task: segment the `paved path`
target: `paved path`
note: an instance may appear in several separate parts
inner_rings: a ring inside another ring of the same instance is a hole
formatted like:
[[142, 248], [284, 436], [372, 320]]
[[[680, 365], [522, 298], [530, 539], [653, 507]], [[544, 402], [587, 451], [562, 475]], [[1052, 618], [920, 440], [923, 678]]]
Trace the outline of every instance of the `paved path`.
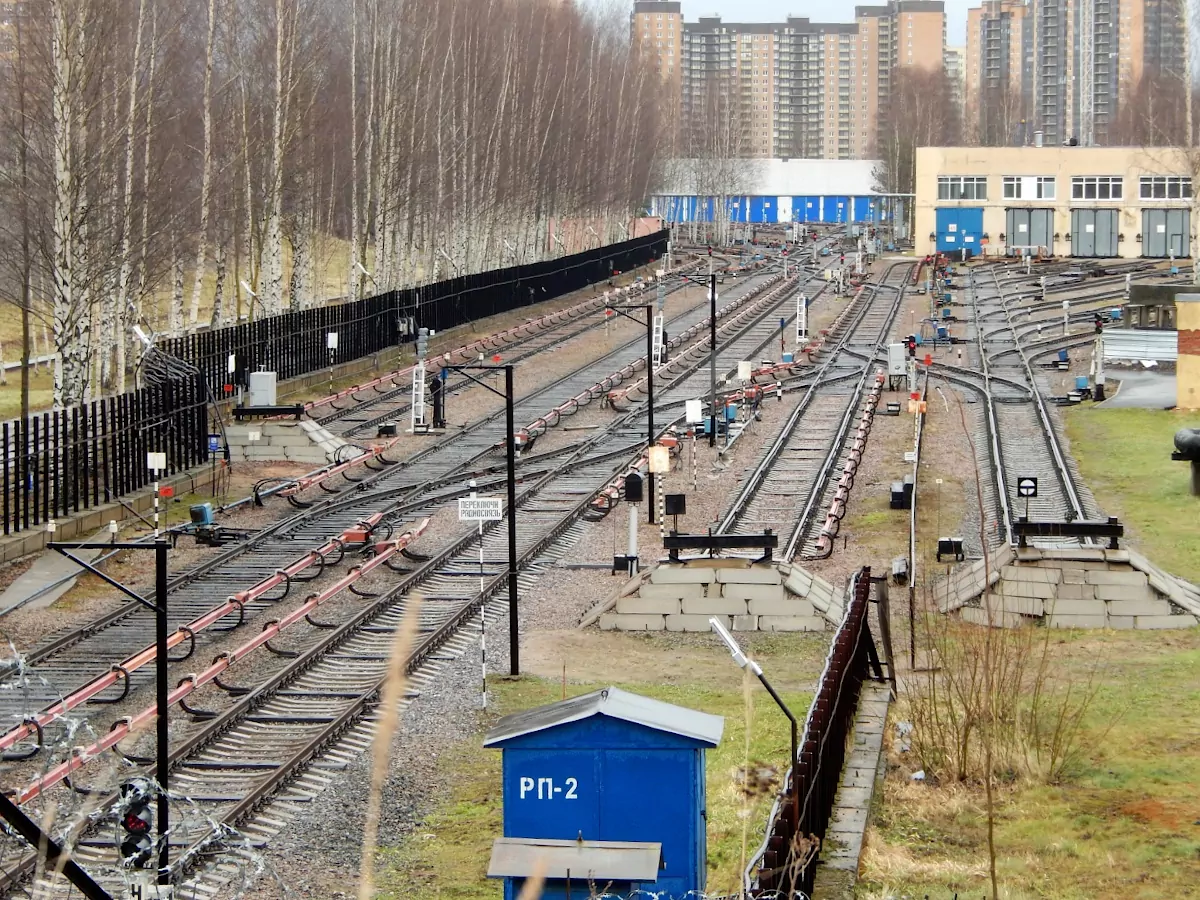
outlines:
[[846, 762], [821, 856], [823, 864], [819, 868], [813, 896], [823, 898], [852, 897], [858, 870], [865, 828], [869, 819], [881, 757], [888, 710], [890, 689], [887, 683], [868, 681], [863, 684], [854, 729], [853, 746]]
[[1160, 409], [1173, 408], [1176, 403], [1176, 378], [1173, 372], [1130, 369], [1132, 370], [1108, 370], [1108, 379], [1120, 381], [1120, 386], [1115, 395], [1111, 395], [1103, 404], [1098, 404], [1102, 408], [1131, 408]]
[[[16, 607], [25, 606], [31, 609], [39, 609], [48, 607], [74, 586], [78, 577], [84, 570], [58, 552], [47, 550], [39, 554], [31, 567], [14, 581], [0, 596], [0, 614]], [[96, 559], [103, 551], [97, 550], [79, 550], [75, 555], [90, 562]], [[106, 528], [86, 539], [94, 541], [106, 540], [110, 534]], [[27, 599], [45, 589], [42, 593], [26, 603]]]

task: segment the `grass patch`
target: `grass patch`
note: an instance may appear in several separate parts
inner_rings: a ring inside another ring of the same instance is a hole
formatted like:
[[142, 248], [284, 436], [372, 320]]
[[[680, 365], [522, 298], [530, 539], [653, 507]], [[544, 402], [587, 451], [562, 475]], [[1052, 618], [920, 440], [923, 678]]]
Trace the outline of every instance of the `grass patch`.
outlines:
[[1118, 516], [1129, 530], [1128, 537], [1142, 552], [1173, 574], [1200, 583], [1200, 541], [1196, 540], [1200, 498], [1191, 496], [1189, 464], [1170, 460], [1174, 433], [1182, 427], [1200, 427], [1200, 414], [1171, 411], [1109, 408], [1081, 406], [1066, 410], [1066, 424], [1072, 452], [1099, 505], [1109, 514]]
[[[1200, 633], [1192, 632], [1063, 632], [1057, 663], [1083, 672], [1096, 657], [1109, 661], [1100, 692], [1087, 718], [1090, 739], [1084, 742], [1085, 756], [1070, 778], [1057, 785], [1020, 783], [999, 786], [996, 837], [1002, 896], [1016, 900], [1043, 898], [1069, 900], [1195, 897], [1200, 878], [1200, 801], [1193, 787], [1200, 782]], [[975, 897], [986, 887], [986, 820], [981, 786], [915, 784], [907, 778], [911, 767], [905, 757], [894, 757], [880, 810], [869, 836], [859, 897], [881, 897], [889, 894], [949, 898], [955, 892]]]
[[[671, 703], [725, 716], [725, 732], [720, 746], [707, 754], [709, 892], [736, 891], [742, 866], [743, 823], [747, 824], [747, 850], [752, 853], [761, 839], [772, 799], [771, 793], [743, 803], [736, 773], [746, 760], [746, 722], [750, 720], [749, 757], [752, 764], [782, 766], [789, 749], [788, 723], [755, 681], [748, 714], [741, 675], [721, 648], [698, 642], [686, 655], [702, 657], [701, 670], [711, 674], [719, 661], [723, 675], [719, 682], [703, 675], [694, 683], [663, 684], [653, 671], [627, 666], [625, 681], [566, 682], [565, 694], [574, 697], [612, 684]], [[503, 885], [485, 877], [493, 839], [502, 833], [501, 753], [483, 749], [476, 739], [459, 745], [440, 759], [440, 781], [450, 787], [420, 830], [397, 847], [385, 850], [380, 876], [381, 897], [409, 899], [500, 897]], [[755, 636], [748, 643], [798, 718], [806, 713], [823, 655], [821, 636]], [[564, 688], [559, 679], [529, 677], [492, 683], [494, 712], [499, 715], [562, 699]], [[626, 636], [643, 651], [672, 643], [661, 637]], [[609, 652], [611, 635], [592, 632]]]

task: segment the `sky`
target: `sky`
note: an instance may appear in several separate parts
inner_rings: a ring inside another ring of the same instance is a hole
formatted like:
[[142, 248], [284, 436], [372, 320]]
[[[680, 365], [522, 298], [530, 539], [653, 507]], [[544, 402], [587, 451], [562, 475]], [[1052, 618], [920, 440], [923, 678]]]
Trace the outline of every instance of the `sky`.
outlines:
[[[717, 14], [726, 21], [749, 22], [765, 22], [782, 21], [789, 15], [809, 18], [813, 21], [852, 22], [855, 5], [882, 5], [881, 0], [818, 0], [682, 0], [684, 21], [695, 21], [701, 16]], [[947, 19], [947, 41], [951, 46], [965, 44], [966, 10], [970, 5], [981, 5], [978, 0], [945, 0]]]

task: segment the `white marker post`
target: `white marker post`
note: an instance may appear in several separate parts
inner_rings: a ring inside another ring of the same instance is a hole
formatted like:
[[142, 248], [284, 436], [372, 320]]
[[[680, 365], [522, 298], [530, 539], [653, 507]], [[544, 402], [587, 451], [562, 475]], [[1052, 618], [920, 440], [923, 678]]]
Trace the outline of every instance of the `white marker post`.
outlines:
[[159, 511], [160, 489], [159, 474], [167, 469], [166, 454], [161, 452], [147, 452], [147, 467], [154, 475], [153, 492], [153, 515], [154, 537], [156, 541], [160, 534], [160, 518]]
[[805, 294], [802, 292], [797, 295], [796, 318], [796, 354], [799, 354], [803, 345], [807, 339], [807, 299]]
[[1065, 338], [1069, 333], [1069, 317], [1070, 303], [1067, 299], [1062, 301], [1063, 317], [1063, 334]]
[[650, 473], [661, 477], [655, 479], [656, 497], [648, 498], [649, 502], [657, 504], [659, 517], [660, 531], [660, 536], [665, 539], [666, 532], [665, 519], [665, 513], [663, 507], [663, 484], [670, 469], [670, 455], [668, 447], [655, 445], [648, 450], [648, 469]]
[[701, 399], [685, 400], [685, 419], [688, 426], [691, 439], [691, 462], [693, 490], [698, 489], [698, 477], [696, 447], [696, 430], [704, 420]]
[[[485, 521], [496, 521], [504, 517], [501, 498], [479, 497], [475, 491], [476, 483], [473, 479], [468, 483], [472, 490], [468, 498], [460, 498], [458, 502], [459, 521], [475, 521], [478, 525], [480, 593], [482, 596], [485, 585], [483, 532]], [[481, 663], [482, 685], [481, 708], [487, 709], [486, 614], [486, 606], [481, 611]]]
[[329, 354], [329, 394], [332, 396], [334, 392], [334, 374], [335, 358], [338, 345], [338, 332], [331, 331], [327, 333], [327, 347]]

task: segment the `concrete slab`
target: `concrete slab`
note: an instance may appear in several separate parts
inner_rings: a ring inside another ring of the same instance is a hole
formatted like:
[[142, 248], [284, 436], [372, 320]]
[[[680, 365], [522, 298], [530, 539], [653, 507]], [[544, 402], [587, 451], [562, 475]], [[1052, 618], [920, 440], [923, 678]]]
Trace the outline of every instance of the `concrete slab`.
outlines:
[[1054, 615], [1047, 618], [1047, 626], [1055, 628], [1102, 628], [1106, 626], [1106, 616], [1100, 615]]
[[1094, 585], [1113, 586], [1121, 585], [1128, 586], [1148, 586], [1148, 578], [1146, 574], [1136, 570], [1127, 569], [1123, 571], [1089, 571], [1087, 577], [1087, 582]]
[[664, 627], [664, 617], [648, 615], [624, 615], [612, 613], [605, 613], [600, 618], [599, 625], [602, 630], [637, 631], [662, 631]]
[[777, 599], [771, 600], [753, 599], [749, 601], [749, 612], [754, 615], [777, 616], [798, 616], [811, 617], [817, 615], [815, 608], [811, 602], [790, 597], [782, 600]]
[[[708, 632], [712, 630], [708, 615], [688, 615], [678, 614], [664, 617], [667, 631], [684, 632]], [[732, 616], [718, 616], [718, 618], [726, 628], [732, 628]]]
[[1170, 604], [1167, 600], [1116, 600], [1108, 603], [1108, 612], [1110, 616], [1135, 616], [1139, 617], [1152, 616], [1171, 616], [1172, 612]]
[[682, 602], [682, 613], [689, 615], [712, 616], [745, 616], [747, 612], [747, 605], [745, 601], [732, 598], [720, 597], [706, 597], [702, 598], [685, 598]]
[[1103, 617], [1106, 612], [1106, 605], [1103, 601], [1091, 599], [1072, 599], [1061, 598], [1045, 602], [1045, 613], [1054, 616], [1096, 616]]
[[701, 584], [643, 584], [638, 594], [645, 599], [672, 599], [676, 600], [689, 599], [699, 599], [705, 597], [705, 587]]
[[[0, 594], [0, 613], [19, 607], [31, 609], [43, 609], [49, 607], [75, 585], [78, 575], [86, 571], [56, 551], [47, 550], [35, 559], [33, 565]], [[101, 555], [102, 550], [81, 550], [72, 553], [91, 563]], [[90, 541], [108, 540], [109, 536], [107, 528], [86, 538]], [[28, 599], [40, 591], [44, 592], [33, 599]]]
[[637, 596], [628, 596], [617, 599], [616, 612], [620, 614], [631, 615], [660, 615], [675, 614], [681, 612], [681, 601], [676, 598], [649, 598]]
[[1169, 629], [1193, 627], [1197, 624], [1197, 617], [1190, 615], [1171, 615], [1167, 616], [1141, 616], [1135, 617], [1135, 628], [1140, 629]]
[[739, 615], [733, 617], [733, 631], [758, 631], [758, 617], [753, 615]]
[[824, 617], [778, 616], [759, 616], [759, 631], [788, 632], [821, 631], [825, 630], [826, 626]]
[[717, 575], [717, 581], [722, 583], [752, 585], [780, 585], [782, 581], [781, 574], [774, 566], [758, 565], [744, 569], [718, 570]]
[[781, 584], [734, 584], [728, 583], [722, 585], [722, 595], [728, 598], [746, 601], [763, 600], [785, 602], [786, 594]]
[[716, 571], [710, 567], [686, 566], [659, 566], [650, 573], [650, 581], [654, 584], [704, 584], [716, 581]]

